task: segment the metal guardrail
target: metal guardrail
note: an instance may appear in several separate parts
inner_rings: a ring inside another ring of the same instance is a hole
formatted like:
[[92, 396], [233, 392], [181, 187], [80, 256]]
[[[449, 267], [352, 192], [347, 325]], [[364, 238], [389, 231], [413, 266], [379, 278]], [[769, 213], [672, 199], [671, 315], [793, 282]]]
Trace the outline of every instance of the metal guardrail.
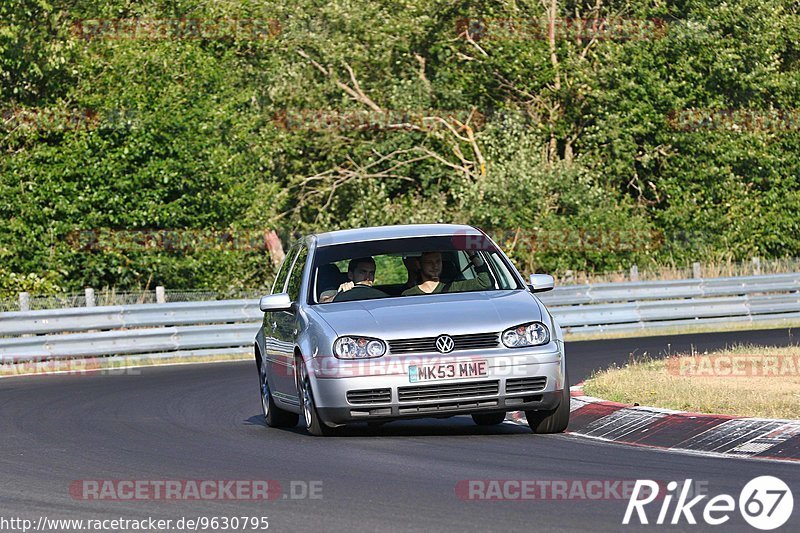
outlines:
[[[34, 359], [133, 354], [183, 355], [243, 352], [248, 351], [263, 316], [255, 299], [80, 308], [0, 313], [0, 357], [22, 361]], [[671, 326], [788, 319], [800, 320], [800, 273], [775, 275], [648, 282], [628, 282], [559, 287], [540, 296], [565, 330], [574, 332], [623, 331], [660, 328]]]
[[645, 282], [629, 282], [560, 287], [539, 296], [563, 327], [572, 332], [623, 331], [726, 322], [744, 322], [787, 319], [794, 320], [800, 318], [800, 273], [772, 275]]
[[162, 304], [143, 304], [124, 306], [86, 307], [66, 309], [0, 313], [0, 337], [17, 335], [40, 334], [131, 328], [152, 326], [187, 325], [206, 323], [232, 323], [244, 321], [261, 321], [263, 314], [259, 309], [257, 300], [223, 300], [221, 301], [189, 302]]
[[688, 298], [701, 298], [713, 296], [725, 296], [763, 293], [800, 291], [800, 273], [739, 277], [636, 282], [604, 283], [600, 284], [562, 286], [540, 295], [542, 301], [549, 305], [589, 304], [593, 303]]
[[9, 339], [0, 339], [0, 352], [17, 360], [32, 360], [49, 357], [74, 357], [152, 353], [159, 353], [182, 350], [240, 348], [244, 352], [252, 343], [260, 322], [236, 324], [187, 326], [117, 330], [90, 333], [21, 337]]

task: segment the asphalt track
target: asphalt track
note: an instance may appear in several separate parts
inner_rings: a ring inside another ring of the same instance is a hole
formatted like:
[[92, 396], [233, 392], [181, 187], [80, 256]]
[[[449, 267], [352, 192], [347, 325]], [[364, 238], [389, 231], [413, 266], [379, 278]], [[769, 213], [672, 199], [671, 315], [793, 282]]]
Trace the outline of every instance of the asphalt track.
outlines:
[[[336, 438], [312, 438], [301, 429], [283, 430], [266, 428], [261, 421], [256, 372], [253, 362], [141, 369], [118, 375], [48, 376], [0, 380], [0, 517], [82, 519], [267, 516], [270, 531], [608, 531], [645, 530], [704, 531], [708, 529], [754, 531], [735, 510], [727, 524], [713, 528], [702, 523], [702, 509], [694, 513], [701, 525], [657, 526], [621, 525], [627, 500], [488, 501], [462, 500], [456, 493], [457, 482], [466, 480], [630, 480], [646, 478], [664, 482], [691, 478], [704, 484], [711, 496], [728, 493], [736, 499], [747, 481], [761, 475], [777, 475], [794, 490], [794, 513], [782, 530], [800, 529], [800, 466], [774, 462], [694, 456], [593, 441], [568, 435], [534, 436], [526, 429], [508, 424], [488, 429], [476, 427], [468, 417], [391, 423], [379, 428], [357, 427]], [[201, 480], [267, 479], [279, 481], [289, 497], [291, 481], [322, 481], [322, 499], [279, 499], [272, 501], [96, 501], [71, 498], [69, 484], [83, 479]], [[570, 376], [575, 382], [612, 362], [625, 363], [629, 353], [655, 355], [689, 349], [691, 344], [700, 351], [739, 342], [768, 345], [797, 344], [800, 339], [787, 329], [567, 343]], [[655, 520], [660, 502], [647, 509], [651, 521]]]

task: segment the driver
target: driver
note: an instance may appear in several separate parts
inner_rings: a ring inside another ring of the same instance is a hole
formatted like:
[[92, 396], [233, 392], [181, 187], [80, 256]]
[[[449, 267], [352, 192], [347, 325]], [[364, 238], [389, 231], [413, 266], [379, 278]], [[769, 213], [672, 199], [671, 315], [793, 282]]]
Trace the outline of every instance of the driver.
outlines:
[[344, 292], [352, 289], [357, 284], [372, 287], [375, 278], [376, 266], [374, 259], [370, 257], [352, 259], [349, 263], [348, 268], [348, 277], [349, 281], [341, 284], [338, 289], [338, 292]]
[[492, 285], [492, 281], [485, 263], [478, 253], [472, 255], [470, 259], [477, 272], [475, 279], [452, 281], [444, 284], [440, 279], [442, 268], [442, 252], [434, 252], [423, 252], [418, 261], [418, 271], [421, 279], [420, 283], [404, 291], [401, 295], [419, 295], [423, 294], [456, 292], [489, 289]]
[[354, 258], [349, 262], [348, 269], [348, 281], [340, 285], [337, 293], [333, 299], [334, 302], [358, 300], [385, 297], [389, 295], [377, 289], [373, 288], [376, 270], [376, 264], [372, 257]]

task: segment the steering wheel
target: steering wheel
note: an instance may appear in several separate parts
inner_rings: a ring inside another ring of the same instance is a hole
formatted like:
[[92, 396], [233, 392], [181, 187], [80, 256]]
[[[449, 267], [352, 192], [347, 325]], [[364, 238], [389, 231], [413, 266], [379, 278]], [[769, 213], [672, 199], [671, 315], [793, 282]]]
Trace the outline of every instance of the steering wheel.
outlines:
[[[360, 289], [361, 294], [368, 291], [374, 295], [374, 298], [379, 298], [388, 297], [389, 295], [382, 291], [368, 285], [360, 284], [354, 284], [353, 288], [348, 291], [338, 292], [333, 301], [348, 301], [351, 299], [346, 296], [345, 295], [344, 300], [337, 300], [338, 296], [341, 295], [352, 294], [356, 289]], [[370, 298], [365, 298], [356, 298], [356, 300], [363, 299], [372, 299]], [[365, 294], [365, 296], [369, 294]]]

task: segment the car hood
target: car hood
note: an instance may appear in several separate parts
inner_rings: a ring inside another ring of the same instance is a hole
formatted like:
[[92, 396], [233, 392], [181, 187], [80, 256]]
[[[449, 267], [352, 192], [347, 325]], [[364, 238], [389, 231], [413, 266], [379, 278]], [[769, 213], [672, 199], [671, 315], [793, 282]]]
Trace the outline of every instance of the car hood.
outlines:
[[509, 291], [475, 292], [465, 293], [425, 295], [333, 303], [314, 306], [314, 310], [339, 335], [355, 335], [372, 336], [388, 340], [406, 338], [430, 337], [442, 334], [456, 335], [474, 333], [499, 332], [509, 327], [527, 322], [542, 320], [542, 310], [536, 298], [529, 292], [522, 290]]

